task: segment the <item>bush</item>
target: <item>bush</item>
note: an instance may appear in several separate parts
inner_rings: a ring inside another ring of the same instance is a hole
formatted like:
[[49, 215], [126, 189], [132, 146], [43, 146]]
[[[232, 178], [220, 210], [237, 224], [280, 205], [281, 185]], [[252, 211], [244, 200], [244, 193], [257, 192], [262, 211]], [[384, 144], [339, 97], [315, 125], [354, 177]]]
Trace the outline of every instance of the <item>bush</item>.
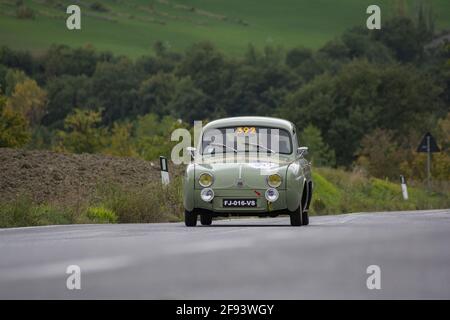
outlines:
[[325, 212], [326, 206], [323, 200], [319, 198], [315, 199], [314, 199], [312, 203], [312, 207], [315, 213], [320, 215], [321, 214], [327, 214], [326, 210]]
[[109, 11], [109, 9], [101, 3], [99, 2], [95, 2], [91, 4], [90, 7], [92, 10], [100, 12], [105, 12]]
[[180, 178], [175, 178], [168, 187], [162, 186], [159, 181], [137, 188], [132, 189], [122, 186], [111, 184], [106, 184], [99, 187], [97, 191], [96, 202], [102, 204], [102, 206], [116, 213], [118, 223], [148, 223], [174, 221], [181, 220], [182, 208], [181, 183]]
[[1, 205], [0, 210], [0, 227], [18, 227], [32, 225], [32, 221], [29, 218], [29, 214], [32, 205], [30, 199], [24, 196], [22, 196], [14, 201], [6, 203]]
[[96, 111], [89, 110], [75, 109], [74, 113], [67, 116], [64, 121], [64, 126], [67, 131], [58, 131], [57, 133], [59, 140], [59, 145], [54, 148], [58, 151], [67, 151], [75, 153], [96, 153], [103, 149], [106, 144], [108, 134], [106, 128], [100, 127], [101, 119], [101, 111], [96, 112]]
[[118, 219], [116, 215], [113, 211], [103, 207], [89, 207], [87, 210], [87, 217], [94, 222], [99, 223], [116, 223]]
[[20, 113], [15, 111], [10, 108], [6, 107], [6, 100], [0, 93], [0, 147], [20, 147], [26, 144], [30, 139], [30, 134], [27, 122], [23, 115]]
[[34, 203], [28, 196], [19, 196], [18, 198], [12, 201], [0, 204], [0, 228], [33, 226], [68, 224], [73, 223], [72, 216], [70, 210], [47, 204], [43, 204], [39, 205]]
[[24, 5], [22, 5], [18, 7], [16, 11], [16, 17], [19, 19], [34, 19], [35, 15], [34, 11], [30, 8]]
[[311, 209], [311, 214], [335, 214], [357, 212], [411, 210], [419, 209], [422, 210], [429, 209], [446, 208], [450, 206], [450, 191], [448, 187], [444, 185], [439, 192], [427, 192], [423, 186], [417, 187], [410, 185], [408, 188], [409, 200], [405, 201], [402, 196], [402, 193], [399, 181], [393, 182], [392, 181], [366, 177], [359, 171], [349, 172], [337, 169], [323, 168], [315, 168], [313, 173], [314, 187]]
[[70, 224], [72, 223], [71, 212], [66, 209], [57, 208], [53, 206], [49, 205], [42, 205], [38, 206], [33, 206], [31, 213], [31, 218], [34, 224], [32, 224], [37, 226], [41, 225], [57, 225]]

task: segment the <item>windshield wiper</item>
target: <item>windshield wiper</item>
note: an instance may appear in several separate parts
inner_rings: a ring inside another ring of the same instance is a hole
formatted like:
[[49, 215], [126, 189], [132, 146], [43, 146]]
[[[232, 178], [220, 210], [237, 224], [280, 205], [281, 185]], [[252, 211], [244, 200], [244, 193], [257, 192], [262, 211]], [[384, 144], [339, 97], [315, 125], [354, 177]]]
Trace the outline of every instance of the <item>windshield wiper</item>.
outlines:
[[228, 146], [224, 144], [218, 143], [210, 143], [209, 146], [218, 146], [227, 148], [233, 150], [236, 154], [238, 151], [232, 147]]
[[246, 145], [256, 146], [257, 147], [262, 148], [272, 153], [277, 153], [271, 149], [266, 147], [262, 145], [257, 144], [248, 142], [245, 142]]

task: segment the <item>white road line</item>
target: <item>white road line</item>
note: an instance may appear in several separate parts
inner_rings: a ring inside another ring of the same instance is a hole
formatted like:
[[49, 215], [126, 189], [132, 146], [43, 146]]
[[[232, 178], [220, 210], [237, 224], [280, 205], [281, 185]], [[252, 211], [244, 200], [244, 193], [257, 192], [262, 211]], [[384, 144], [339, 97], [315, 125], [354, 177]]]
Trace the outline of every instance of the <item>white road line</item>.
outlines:
[[212, 240], [201, 242], [196, 242], [190, 243], [185, 246], [179, 245], [167, 248], [162, 252], [164, 254], [175, 255], [196, 253], [215, 252], [222, 250], [227, 250], [239, 248], [245, 248], [253, 246], [253, 241], [250, 239], [245, 239], [239, 238], [241, 239]]
[[62, 277], [66, 276], [66, 268], [70, 265], [78, 265], [81, 269], [81, 274], [99, 272], [107, 270], [111, 270], [120, 269], [132, 265], [134, 261], [130, 257], [124, 256], [117, 256], [115, 257], [73, 259], [62, 262], [57, 262], [38, 265], [33, 266], [29, 265], [22, 267], [17, 267], [4, 269], [0, 269], [0, 281], [9, 281], [26, 280]]

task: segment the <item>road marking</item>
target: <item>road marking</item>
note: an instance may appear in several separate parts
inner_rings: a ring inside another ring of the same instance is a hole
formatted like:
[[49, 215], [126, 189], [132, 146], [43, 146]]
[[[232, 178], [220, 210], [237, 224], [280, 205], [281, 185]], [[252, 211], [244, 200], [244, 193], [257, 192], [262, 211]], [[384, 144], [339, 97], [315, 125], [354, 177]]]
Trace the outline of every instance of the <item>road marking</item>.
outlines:
[[227, 250], [239, 248], [247, 248], [253, 246], [253, 241], [250, 239], [228, 239], [226, 240], [211, 240], [207, 241], [186, 243], [186, 245], [179, 245], [168, 248], [164, 250], [164, 254], [174, 255], [185, 254], [199, 253], [212, 252], [216, 252], [222, 250]]
[[75, 264], [80, 266], [83, 270], [83, 273], [92, 273], [101, 272], [107, 270], [114, 270], [123, 268], [133, 264], [133, 260], [129, 257], [125, 256], [117, 256], [115, 257], [94, 258], [82, 259], [73, 259], [65, 261], [30, 266], [18, 267], [3, 269], [0, 270], [0, 281], [8, 281], [27, 280], [47, 278], [65, 277], [65, 274], [67, 266]]

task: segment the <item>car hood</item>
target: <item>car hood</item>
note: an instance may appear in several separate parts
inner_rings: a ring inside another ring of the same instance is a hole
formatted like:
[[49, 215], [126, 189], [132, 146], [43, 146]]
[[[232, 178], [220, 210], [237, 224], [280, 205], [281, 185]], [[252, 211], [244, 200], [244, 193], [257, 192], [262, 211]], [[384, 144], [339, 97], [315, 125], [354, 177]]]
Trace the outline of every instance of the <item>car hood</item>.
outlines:
[[285, 189], [285, 182], [286, 171], [290, 162], [286, 157], [277, 159], [269, 158], [250, 158], [245, 159], [243, 158], [237, 158], [233, 163], [225, 163], [216, 159], [205, 159], [200, 163], [196, 163], [195, 170], [196, 182], [201, 174], [207, 172], [213, 175], [214, 179], [213, 186], [214, 189], [264, 189], [268, 188], [267, 181], [267, 175], [278, 173], [283, 179], [280, 189]]

